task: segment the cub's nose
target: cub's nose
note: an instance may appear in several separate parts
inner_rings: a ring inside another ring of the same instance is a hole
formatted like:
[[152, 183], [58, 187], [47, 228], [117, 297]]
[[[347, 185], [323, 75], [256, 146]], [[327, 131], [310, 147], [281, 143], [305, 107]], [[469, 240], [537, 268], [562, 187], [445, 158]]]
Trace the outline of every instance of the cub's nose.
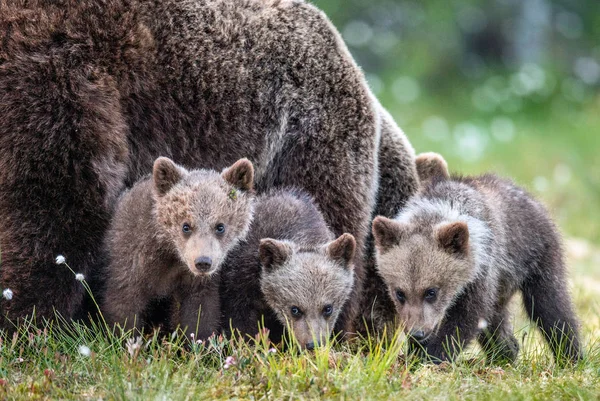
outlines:
[[202, 256], [195, 259], [195, 266], [198, 270], [202, 272], [206, 272], [209, 271], [212, 265], [212, 259], [206, 256]]
[[315, 347], [314, 342], [310, 342], [306, 344], [305, 348], [310, 351], [313, 351]]
[[412, 338], [418, 342], [423, 340], [426, 336], [425, 337], [425, 332], [422, 330], [411, 330], [410, 335]]

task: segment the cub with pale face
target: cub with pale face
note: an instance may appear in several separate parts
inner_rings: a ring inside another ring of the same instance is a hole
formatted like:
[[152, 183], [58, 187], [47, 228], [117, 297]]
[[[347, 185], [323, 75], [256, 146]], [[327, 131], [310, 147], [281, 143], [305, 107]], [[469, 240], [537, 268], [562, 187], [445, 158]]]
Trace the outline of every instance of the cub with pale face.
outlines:
[[395, 304], [398, 320], [409, 336], [411, 344], [435, 361], [453, 359], [472, 339], [477, 338], [489, 360], [513, 361], [517, 357], [519, 346], [511, 328], [508, 304], [515, 292], [522, 291], [525, 309], [530, 318], [538, 324], [557, 359], [575, 361], [581, 354], [577, 320], [567, 288], [565, 268], [559, 234], [544, 207], [523, 190], [511, 182], [492, 175], [473, 177], [449, 177], [444, 160], [429, 153], [417, 159], [417, 169], [421, 175], [422, 189], [393, 220], [380, 216], [374, 219], [372, 228], [377, 250], [377, 267]]
[[220, 312], [218, 292], [218, 273], [227, 254], [247, 233], [252, 216], [253, 204], [253, 165], [246, 159], [240, 160], [220, 174], [213, 170], [187, 170], [162, 156], [155, 161], [152, 177], [141, 180], [121, 196], [105, 242], [109, 262], [106, 272], [106, 288], [102, 310], [107, 321], [112, 324], [119, 323], [127, 329], [143, 327], [145, 315], [152, 301], [173, 298], [179, 309], [171, 320], [171, 324], [195, 333], [197, 338], [205, 338], [218, 329]]
[[312, 349], [328, 339], [351, 293], [354, 284], [353, 259], [357, 243], [351, 234], [343, 234], [336, 240], [309, 195], [293, 190], [279, 190], [257, 198], [254, 218], [248, 236], [230, 255], [226, 261], [222, 277], [221, 294], [223, 308], [224, 328], [237, 330], [244, 335], [255, 335], [262, 323], [269, 330], [271, 341], [279, 342], [285, 328], [290, 327], [301, 348]]
[[281, 324], [289, 324], [299, 344], [309, 350], [325, 342], [329, 337], [340, 313], [351, 292], [354, 280], [351, 262], [355, 251], [355, 240], [350, 234], [344, 234], [334, 241], [315, 249], [304, 249], [293, 242], [262, 239], [259, 249], [259, 255], [263, 269], [260, 281], [261, 290], [265, 300]]
[[374, 232], [377, 236], [377, 244], [379, 252], [378, 269], [389, 288], [390, 296], [395, 301], [398, 319], [415, 340], [426, 342], [438, 329], [446, 315], [446, 311], [463, 291], [465, 286], [474, 279], [475, 271], [473, 256], [469, 249], [469, 237], [467, 224], [463, 222], [443, 223], [428, 227], [423, 227], [404, 225], [389, 219], [378, 217], [374, 222]]

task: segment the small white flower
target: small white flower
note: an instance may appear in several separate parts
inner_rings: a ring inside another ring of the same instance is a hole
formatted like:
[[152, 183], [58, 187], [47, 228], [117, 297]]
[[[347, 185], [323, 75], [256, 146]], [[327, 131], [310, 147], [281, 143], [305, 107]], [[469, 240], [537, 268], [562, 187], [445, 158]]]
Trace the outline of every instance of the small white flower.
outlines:
[[81, 282], [84, 281], [85, 278], [83, 274], [79, 273], [78, 272], [75, 276], [76, 280]]
[[481, 330], [483, 330], [487, 328], [488, 326], [488, 322], [484, 319], [479, 319], [478, 324], [478, 328]]
[[203, 340], [199, 339], [200, 340], [196, 340], [196, 344], [200, 345], [203, 344]]
[[225, 363], [223, 366], [224, 369], [227, 369], [233, 365], [237, 364], [236, 363], [235, 358], [232, 356], [228, 356], [225, 361]]
[[62, 255], [58, 255], [55, 260], [55, 262], [57, 265], [64, 264], [66, 261], [65, 257]]
[[126, 341], [126, 347], [128, 352], [132, 357], [136, 354], [137, 350], [141, 348], [142, 342], [142, 338], [138, 336], [139, 337], [132, 338], [134, 337], [130, 338]]
[[193, 340], [195, 336], [195, 334], [194, 333], [190, 333], [190, 338]]
[[83, 356], [88, 357], [91, 355], [91, 350], [88, 346], [84, 345], [80, 345], [78, 349], [79, 353]]
[[268, 351], [268, 353], [275, 353], [278, 351], [274, 348], [270, 348]]
[[15, 362], [20, 363], [24, 362], [24, 359], [21, 357], [17, 357], [19, 358], [16, 358]]
[[11, 289], [7, 288], [2, 292], [3, 299], [4, 297], [7, 300], [11, 300], [13, 297], [13, 293]]

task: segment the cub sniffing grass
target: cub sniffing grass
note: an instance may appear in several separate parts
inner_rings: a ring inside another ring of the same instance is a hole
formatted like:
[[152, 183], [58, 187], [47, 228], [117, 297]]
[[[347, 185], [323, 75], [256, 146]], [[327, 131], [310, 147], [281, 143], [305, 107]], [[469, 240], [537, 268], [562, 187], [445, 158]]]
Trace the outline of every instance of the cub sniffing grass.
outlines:
[[228, 256], [222, 273], [221, 298], [225, 329], [237, 329], [242, 335], [256, 335], [261, 321], [270, 332], [270, 339], [275, 342], [279, 341], [288, 322], [301, 348], [312, 349], [329, 338], [339, 316], [350, 296], [354, 284], [353, 261], [356, 244], [354, 237], [345, 233], [336, 240], [310, 196], [302, 192], [287, 190], [278, 190], [257, 198], [253, 222], [245, 241], [241, 242]]
[[196, 333], [196, 338], [205, 338], [219, 328], [220, 309], [218, 290], [218, 273], [228, 251], [246, 235], [251, 221], [253, 205], [253, 165], [246, 159], [241, 159], [220, 174], [213, 170], [187, 170], [162, 156], [155, 161], [152, 176], [138, 182], [120, 198], [105, 244], [109, 260], [106, 276], [106, 289], [102, 310], [107, 321], [112, 324], [119, 323], [127, 329], [142, 327], [144, 315], [153, 301], [172, 297], [180, 307], [170, 323]]
[[395, 303], [399, 320], [415, 346], [419, 347], [435, 361], [453, 359], [472, 339], [477, 338], [490, 361], [498, 360], [513, 361], [518, 355], [518, 344], [509, 321], [508, 302], [516, 291], [522, 291], [526, 311], [531, 319], [537, 322], [558, 361], [565, 359], [577, 361], [581, 354], [577, 320], [567, 288], [562, 248], [559, 234], [543, 206], [522, 189], [507, 180], [491, 175], [472, 177], [449, 177], [446, 165], [430, 154], [418, 157], [417, 163], [423, 188], [393, 220], [380, 216], [373, 221], [373, 232], [376, 243], [378, 268]]

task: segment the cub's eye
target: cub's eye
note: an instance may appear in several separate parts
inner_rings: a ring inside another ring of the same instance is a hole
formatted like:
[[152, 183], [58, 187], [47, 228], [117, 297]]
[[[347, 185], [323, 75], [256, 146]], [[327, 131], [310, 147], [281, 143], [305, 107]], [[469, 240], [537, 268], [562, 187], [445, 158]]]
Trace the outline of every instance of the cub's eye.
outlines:
[[225, 233], [225, 225], [221, 223], [220, 223], [215, 226], [215, 230], [217, 234], [221, 235]]
[[396, 296], [399, 302], [403, 304], [406, 300], [405, 294], [404, 292], [400, 290], [396, 290]]
[[298, 317], [302, 316], [303, 313], [302, 312], [297, 306], [292, 306], [290, 310], [292, 315], [293, 316], [297, 318]]
[[182, 227], [182, 231], [187, 234], [191, 233], [192, 230], [190, 225], [188, 223], [184, 223]]
[[327, 305], [323, 308], [322, 312], [323, 316], [328, 317], [330, 317], [331, 316], [333, 312], [333, 308], [332, 305]]
[[436, 288], [430, 288], [426, 290], [424, 294], [424, 299], [428, 301], [429, 302], [433, 302], [436, 300], [438, 292], [438, 289]]

